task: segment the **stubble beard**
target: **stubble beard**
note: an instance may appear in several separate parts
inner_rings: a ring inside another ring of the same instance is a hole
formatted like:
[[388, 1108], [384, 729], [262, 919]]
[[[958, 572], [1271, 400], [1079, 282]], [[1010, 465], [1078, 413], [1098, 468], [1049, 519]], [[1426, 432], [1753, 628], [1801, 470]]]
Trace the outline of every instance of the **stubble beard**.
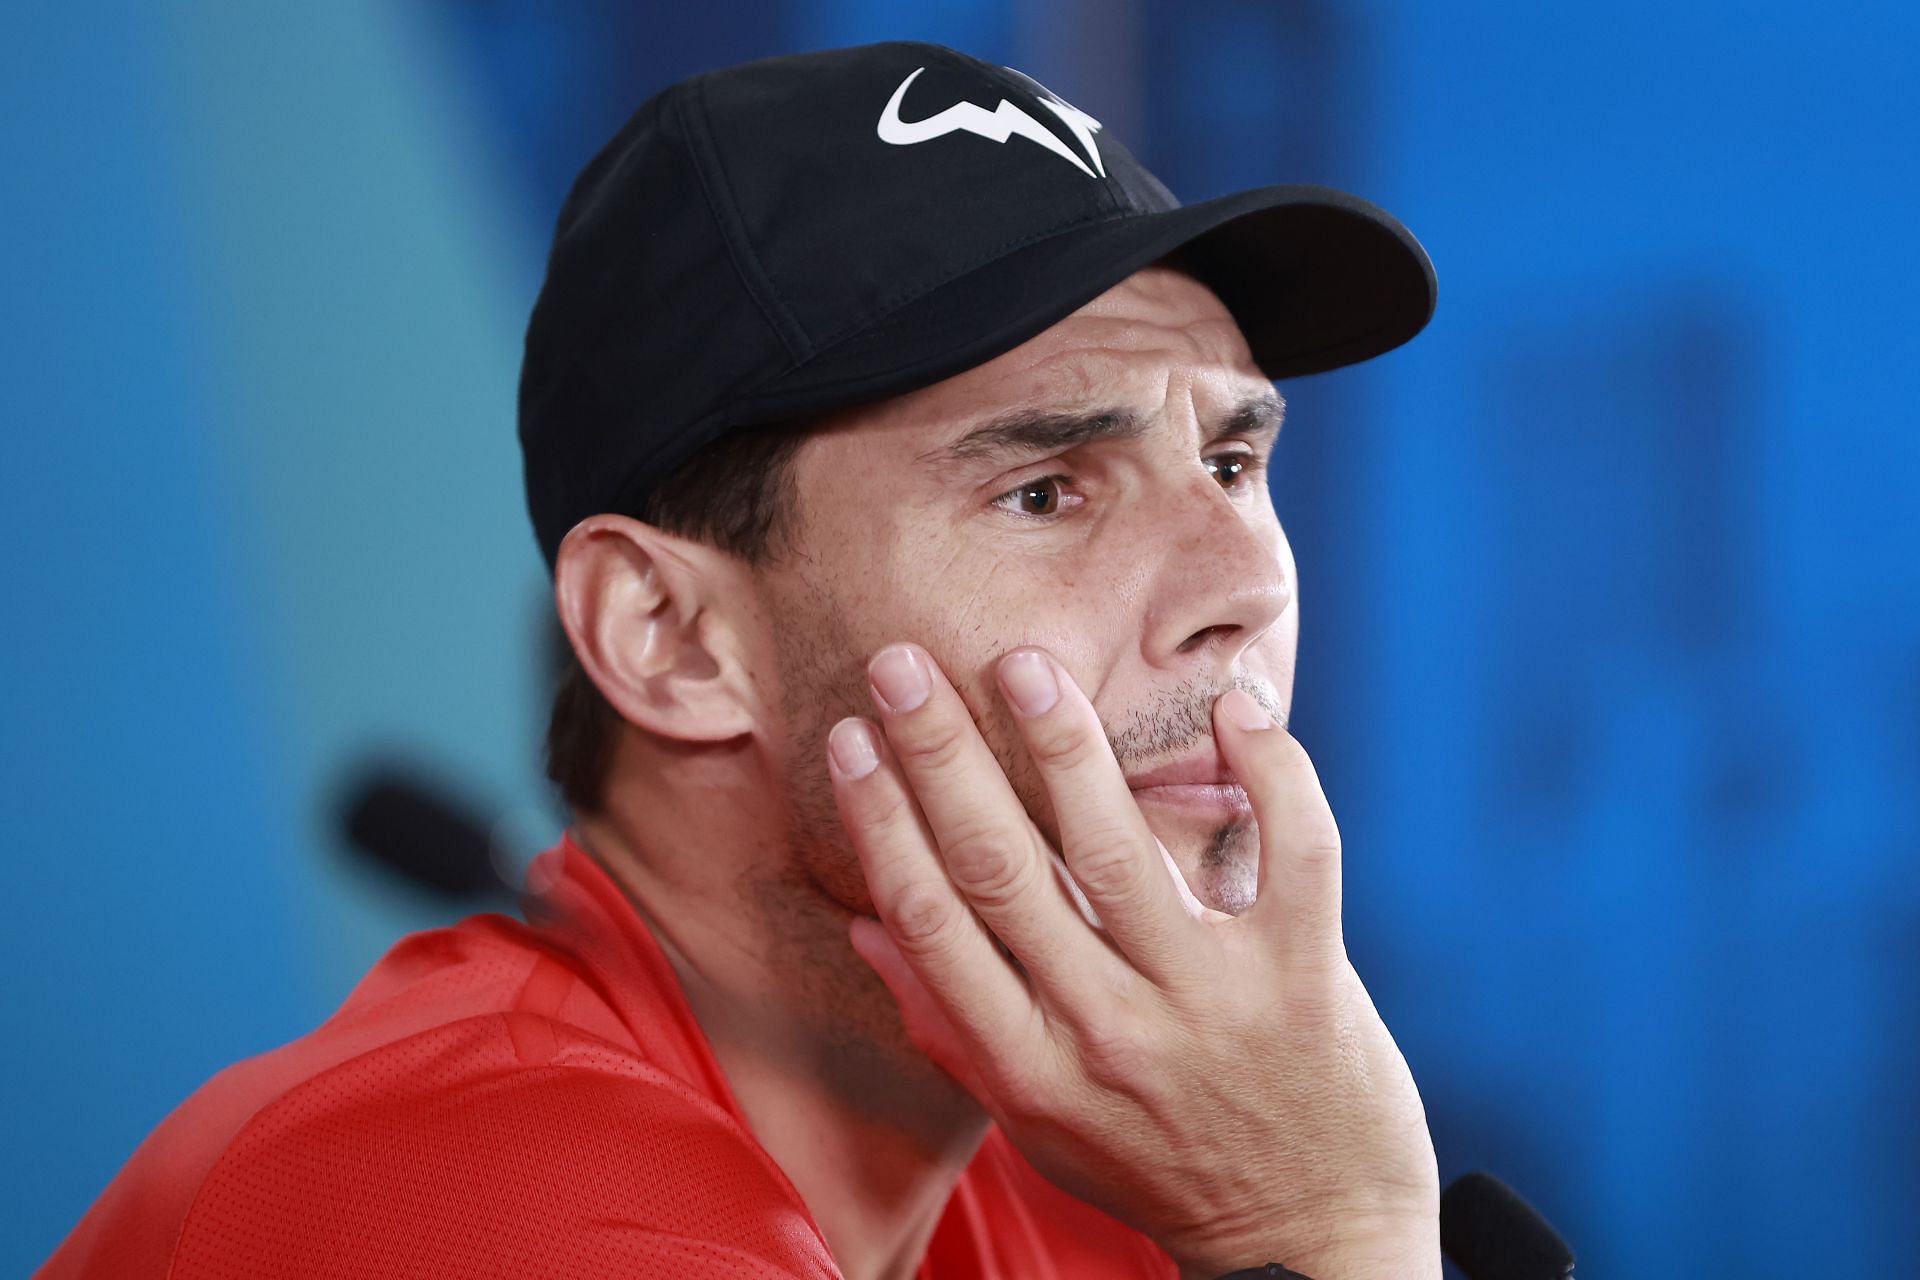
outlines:
[[[875, 913], [857, 857], [841, 823], [825, 761], [827, 733], [842, 717], [874, 714], [865, 674], [867, 654], [830, 601], [820, 599], [784, 609], [775, 637], [788, 737], [784, 778], [787, 837], [773, 846], [769, 862], [743, 871], [742, 898], [753, 912], [767, 951], [768, 969], [789, 983], [794, 1012], [811, 1024], [811, 1066], [852, 1105], [867, 1113], [887, 1115], [910, 1130], [926, 1123], [930, 1090], [960, 1103], [959, 1086], [910, 1043], [891, 994], [852, 949], [846, 932], [852, 915]], [[1167, 691], [1107, 733], [1121, 764], [1181, 752], [1211, 734], [1211, 703], [1221, 690], [1193, 683]], [[1257, 829], [1249, 819], [1213, 827], [1201, 846], [1192, 887], [1200, 902], [1234, 915], [1252, 904], [1257, 887]], [[1006, 719], [971, 706], [986, 741], [1030, 815], [1057, 848], [1053, 813], [1029, 759]], [[1245, 684], [1258, 700], [1272, 706], [1271, 690]]]
[[786, 986], [790, 1009], [807, 1031], [793, 1048], [811, 1072], [849, 1109], [906, 1134], [928, 1152], [945, 1149], [980, 1111], [958, 1084], [911, 1043], [891, 993], [852, 948], [847, 931], [854, 915], [874, 913], [857, 858], [841, 823], [826, 766], [826, 737], [833, 724], [849, 715], [872, 714], [862, 655], [839, 615], [823, 601], [807, 600], [802, 607], [783, 609], [775, 640], [787, 736], [783, 787], [787, 828], [765, 862], [742, 870], [741, 897], [756, 918], [770, 973]]

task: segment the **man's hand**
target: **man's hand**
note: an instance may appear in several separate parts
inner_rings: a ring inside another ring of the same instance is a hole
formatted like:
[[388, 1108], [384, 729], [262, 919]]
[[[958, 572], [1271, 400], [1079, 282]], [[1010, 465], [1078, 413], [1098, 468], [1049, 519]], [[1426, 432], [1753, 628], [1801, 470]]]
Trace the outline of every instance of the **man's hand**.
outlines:
[[1135, 803], [1091, 704], [1049, 655], [1027, 648], [1002, 659], [999, 682], [1053, 803], [1065, 866], [1103, 927], [1090, 923], [955, 690], [922, 649], [896, 644], [869, 665], [885, 741], [857, 718], [840, 722], [829, 739], [836, 796], [884, 928], [856, 919], [852, 941], [897, 997], [913, 1041], [961, 1083], [1045, 1177], [1155, 1239], [1189, 1276], [1212, 1276], [1274, 1260], [1321, 1280], [1439, 1277], [1437, 1168], [1419, 1097], [1408, 1068], [1348, 960], [1341, 933], [1339, 833], [1307, 755], [1250, 696], [1234, 690], [1215, 702], [1214, 733], [1222, 755], [1248, 793], [1261, 836], [1258, 901], [1238, 918], [1201, 907]]

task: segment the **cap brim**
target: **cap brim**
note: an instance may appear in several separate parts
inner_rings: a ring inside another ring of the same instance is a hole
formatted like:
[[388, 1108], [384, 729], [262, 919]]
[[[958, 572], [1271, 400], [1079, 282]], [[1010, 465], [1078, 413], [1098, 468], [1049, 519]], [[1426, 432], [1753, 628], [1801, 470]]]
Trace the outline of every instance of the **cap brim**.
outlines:
[[1325, 187], [1295, 185], [1262, 188], [1158, 213], [1127, 215], [1074, 228], [1023, 246], [941, 286], [840, 340], [733, 406], [728, 426], [776, 421], [905, 393], [974, 367], [1026, 341], [1142, 268], [1180, 249], [1187, 267], [1214, 291], [1237, 319], [1259, 368], [1272, 380], [1322, 372], [1372, 358], [1404, 343], [1422, 330], [1434, 311], [1437, 279], [1425, 250], [1398, 220], [1365, 200]]

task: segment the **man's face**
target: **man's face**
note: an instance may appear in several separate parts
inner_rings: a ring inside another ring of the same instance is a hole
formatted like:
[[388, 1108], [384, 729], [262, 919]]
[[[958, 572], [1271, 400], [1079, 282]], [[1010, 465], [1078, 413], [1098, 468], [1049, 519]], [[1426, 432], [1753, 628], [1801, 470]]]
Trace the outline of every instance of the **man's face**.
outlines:
[[793, 846], [805, 873], [849, 910], [872, 911], [857, 864], [837, 821], [824, 763], [824, 734], [842, 715], [873, 715], [864, 673], [867, 658], [887, 643], [909, 639], [926, 647], [960, 691], [1015, 789], [1048, 837], [1056, 837], [1050, 808], [994, 683], [994, 662], [1015, 646], [1036, 645], [1052, 653], [1092, 699], [1143, 812], [1204, 903], [1236, 914], [1253, 900], [1258, 852], [1251, 816], [1235, 787], [1197, 785], [1225, 774], [1209, 730], [1211, 701], [1230, 686], [1244, 687], [1284, 721], [1290, 699], [1298, 630], [1292, 556], [1271, 504], [1264, 467], [1279, 427], [1280, 404], [1224, 305], [1193, 278], [1163, 267], [1143, 270], [1016, 350], [930, 388], [840, 415], [797, 453], [794, 477], [799, 506], [792, 552], [764, 572], [787, 721], [785, 770], [795, 823]]

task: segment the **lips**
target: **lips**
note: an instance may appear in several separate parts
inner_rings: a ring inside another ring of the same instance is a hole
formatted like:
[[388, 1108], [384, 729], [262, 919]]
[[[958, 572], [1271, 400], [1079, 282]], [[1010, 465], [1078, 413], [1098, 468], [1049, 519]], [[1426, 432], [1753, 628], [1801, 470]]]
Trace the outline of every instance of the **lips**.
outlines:
[[1238, 785], [1236, 777], [1217, 752], [1211, 752], [1205, 755], [1174, 762], [1137, 775], [1130, 775], [1127, 780], [1130, 788], [1136, 791], [1151, 788], [1175, 786]]
[[1233, 773], [1216, 753], [1174, 762], [1127, 778], [1137, 802], [1184, 811], [1212, 819], [1233, 819], [1251, 812], [1250, 800]]

